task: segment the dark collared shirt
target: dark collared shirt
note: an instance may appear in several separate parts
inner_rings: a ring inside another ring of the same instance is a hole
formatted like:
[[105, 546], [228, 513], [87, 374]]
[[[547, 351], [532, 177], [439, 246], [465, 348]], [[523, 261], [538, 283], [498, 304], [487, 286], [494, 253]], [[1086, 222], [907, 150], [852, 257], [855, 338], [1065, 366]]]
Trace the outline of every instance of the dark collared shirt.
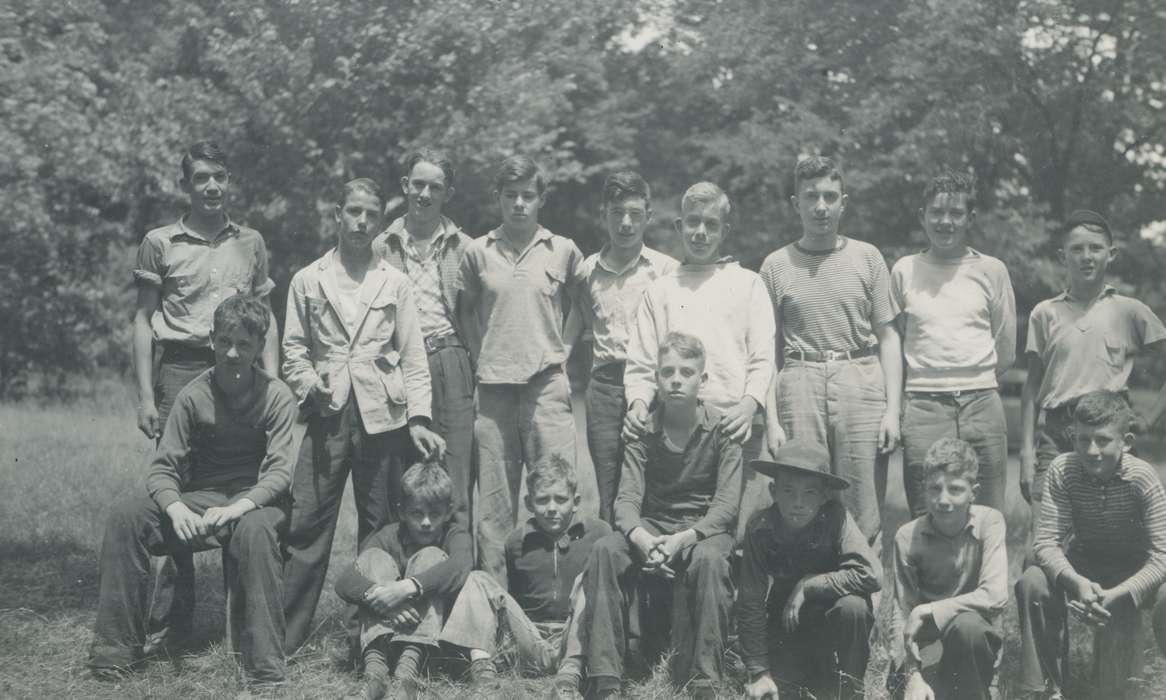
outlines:
[[586, 518], [572, 523], [562, 535], [554, 540], [538, 528], [532, 517], [508, 537], [505, 547], [505, 554], [510, 593], [533, 622], [564, 622], [571, 611], [570, 596], [574, 581], [584, 569], [591, 550], [597, 540], [611, 532], [611, 527], [601, 520]]
[[[473, 566], [473, 561], [470, 535], [463, 526], [451, 520], [447, 525], [439, 546], [448, 556], [446, 560], [412, 576], [421, 585], [423, 597], [451, 598], [459, 592]], [[423, 547], [416, 542], [402, 522], [388, 524], [367, 537], [359, 546], [360, 553], [371, 548], [378, 548], [386, 552], [393, 558], [403, 575], [406, 569], [409, 559]], [[375, 583], [361, 574], [353, 560], [338, 576], [335, 586], [338, 595], [347, 602], [359, 605], [364, 603], [364, 595]]]
[[643, 437], [626, 443], [619, 491], [614, 505], [615, 527], [625, 535], [644, 524], [660, 534], [670, 534], [694, 527], [705, 537], [734, 531], [741, 494], [741, 447], [726, 436], [718, 425], [721, 415], [715, 408], [702, 402], [697, 406], [698, 422], [683, 452], [676, 452], [666, 447], [660, 414], [653, 416], [651, 424]]
[[[804, 593], [807, 601], [832, 601], [847, 595], [867, 596], [880, 589], [881, 568], [866, 539], [840, 501], [829, 500], [821, 508], [816, 518], [800, 531], [793, 530], [783, 521], [777, 503], [757, 513], [750, 520], [744, 535], [741, 580], [738, 601], [738, 625], [747, 668], [752, 677], [769, 669], [768, 632], [770, 626], [781, 624], [779, 615], [795, 585], [805, 577]], [[767, 599], [775, 612], [767, 613]]]

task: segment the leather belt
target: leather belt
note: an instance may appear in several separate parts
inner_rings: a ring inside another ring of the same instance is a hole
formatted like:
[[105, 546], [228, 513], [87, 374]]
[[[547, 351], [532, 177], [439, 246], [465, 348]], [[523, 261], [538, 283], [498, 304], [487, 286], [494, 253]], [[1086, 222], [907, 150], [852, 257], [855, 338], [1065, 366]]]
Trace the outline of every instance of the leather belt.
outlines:
[[439, 336], [428, 336], [424, 338], [424, 344], [428, 354], [432, 354], [443, 348], [452, 347], [464, 347], [456, 333], [449, 333]]
[[847, 351], [820, 351], [786, 350], [785, 358], [805, 362], [823, 362], [853, 360], [873, 356], [878, 352], [878, 345]]

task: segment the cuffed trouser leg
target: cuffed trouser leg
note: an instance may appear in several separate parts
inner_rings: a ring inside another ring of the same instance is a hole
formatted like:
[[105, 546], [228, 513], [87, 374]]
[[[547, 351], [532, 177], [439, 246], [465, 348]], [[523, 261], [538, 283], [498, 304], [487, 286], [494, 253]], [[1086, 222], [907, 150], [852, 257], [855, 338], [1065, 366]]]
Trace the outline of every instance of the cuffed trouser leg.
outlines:
[[242, 666], [248, 680], [268, 683], [285, 681], [286, 663], [283, 646], [285, 635], [283, 600], [282, 558], [280, 538], [287, 525], [288, 517], [285, 511], [277, 507], [267, 506], [244, 514], [234, 526], [225, 546], [224, 575], [229, 593], [230, 609], [228, 613], [231, 647], [239, 652]]
[[1063, 688], [1061, 665], [1060, 639], [1066, 622], [1066, 609], [1063, 593], [1051, 584], [1043, 570], [1036, 566], [1029, 566], [1017, 582], [1015, 589], [1021, 632], [1021, 660], [1019, 688], [1023, 693], [1044, 691], [1046, 678], [1053, 681], [1057, 688]]
[[[444, 602], [439, 596], [427, 595], [415, 607], [422, 620], [416, 625], [407, 628], [397, 628], [367, 606], [360, 606], [357, 617], [360, 623], [360, 646], [362, 651], [379, 638], [386, 635], [391, 635], [390, 643], [408, 643], [435, 646], [442, 629], [444, 617]], [[370, 546], [358, 555], [356, 565], [361, 575], [377, 584], [385, 584], [416, 575], [447, 559], [448, 555], [439, 547], [429, 546], [419, 550], [407, 561], [403, 577], [397, 563], [389, 553], [381, 549]]]
[[587, 389], [586, 404], [587, 441], [594, 469], [599, 499], [599, 517], [610, 524], [614, 524], [614, 502], [618, 491], [622, 461], [623, 443], [622, 436], [623, 420], [626, 409], [626, 403], [623, 385], [609, 384], [592, 377]]
[[974, 612], [964, 612], [954, 617], [942, 634], [943, 653], [938, 666], [934, 690], [937, 698], [951, 698], [955, 700], [988, 700], [990, 696], [990, 687], [996, 671], [995, 665], [997, 654], [1003, 642], [999, 632], [979, 614]]
[[690, 549], [682, 568], [673, 582], [672, 639], [671, 675], [673, 683], [679, 688], [695, 678], [719, 681], [722, 676], [724, 650], [734, 594], [729, 561], [733, 544], [733, 536], [722, 533], [699, 542]]
[[587, 601], [580, 628], [580, 642], [592, 677], [617, 685], [623, 676], [627, 637], [626, 621], [627, 605], [625, 591], [634, 590], [637, 573], [630, 545], [622, 534], [613, 533], [598, 540], [593, 547], [583, 576], [582, 589]]

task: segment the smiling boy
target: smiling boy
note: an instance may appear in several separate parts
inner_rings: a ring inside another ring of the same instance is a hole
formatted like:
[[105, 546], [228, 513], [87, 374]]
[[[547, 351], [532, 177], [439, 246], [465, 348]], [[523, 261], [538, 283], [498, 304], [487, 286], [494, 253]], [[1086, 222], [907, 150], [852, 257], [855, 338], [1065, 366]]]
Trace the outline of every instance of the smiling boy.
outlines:
[[1105, 390], [1088, 393], [1077, 401], [1073, 417], [1074, 450], [1056, 457], [1048, 469], [1039, 527], [1034, 544], [1035, 565], [1028, 568], [1017, 583], [1016, 593], [1021, 626], [1021, 690], [1035, 696], [1064, 689], [1059, 642], [1065, 622], [1066, 605], [1076, 616], [1094, 626], [1095, 676], [1092, 683], [1098, 691], [1124, 697], [1129, 678], [1136, 675], [1142, 661], [1133, 644], [1139, 609], [1152, 607], [1153, 626], [1159, 649], [1166, 653], [1166, 570], [1166, 494], [1154, 467], [1128, 453], [1134, 439], [1129, 430], [1132, 411], [1122, 394]]

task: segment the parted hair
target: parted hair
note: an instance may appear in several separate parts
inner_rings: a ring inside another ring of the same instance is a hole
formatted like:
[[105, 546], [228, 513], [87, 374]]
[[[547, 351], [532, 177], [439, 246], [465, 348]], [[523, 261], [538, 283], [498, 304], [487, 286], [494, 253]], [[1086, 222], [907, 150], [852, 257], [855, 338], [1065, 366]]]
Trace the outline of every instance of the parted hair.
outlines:
[[676, 331], [672, 331], [667, 334], [659, 346], [658, 358], [662, 358], [666, 352], [672, 352], [684, 359], [699, 359], [703, 361], [706, 357], [705, 347], [700, 339], [692, 335]]
[[1128, 401], [1122, 393], [1108, 390], [1097, 390], [1084, 395], [1078, 400], [1073, 414], [1075, 422], [1091, 427], [1096, 427], [1113, 424], [1117, 425], [1122, 433], [1129, 432], [1133, 417], [1133, 412]]
[[444, 151], [429, 147], [422, 147], [407, 156], [404, 162], [405, 170], [405, 177], [409, 176], [416, 165], [421, 162], [430, 163], [440, 168], [444, 174], [446, 187], [453, 187], [456, 173], [453, 162]]
[[227, 153], [216, 141], [204, 140], [191, 144], [185, 151], [181, 160], [181, 167], [184, 179], [189, 180], [192, 174], [193, 164], [197, 159], [215, 163], [229, 170]]
[[639, 173], [629, 170], [613, 172], [605, 180], [603, 191], [603, 203], [606, 208], [613, 204], [630, 197], [642, 197], [649, 208], [651, 207], [651, 198], [650, 187]]
[[537, 190], [540, 195], [545, 191], [545, 184], [542, 173], [535, 161], [527, 156], [516, 155], [507, 158], [500, 164], [495, 174], [495, 190], [501, 192], [504, 186], [508, 184], [527, 180], [534, 176]]
[[845, 192], [843, 175], [836, 161], [829, 157], [817, 155], [804, 158], [797, 162], [794, 171], [794, 179], [795, 193], [800, 192], [802, 182], [811, 179], [825, 178], [838, 181], [840, 185], [840, 189]]
[[250, 334], [258, 338], [261, 344], [265, 338], [269, 327], [270, 318], [268, 307], [258, 298], [251, 294], [243, 293], [237, 293], [224, 300], [216, 307], [213, 316], [212, 334], [236, 328], [241, 328]]
[[383, 190], [378, 182], [372, 179], [363, 177], [350, 180], [344, 184], [340, 191], [337, 202], [339, 206], [343, 207], [350, 195], [357, 192], [361, 192], [376, 197], [383, 207], [385, 199]]
[[451, 506], [453, 489], [452, 481], [444, 467], [433, 461], [422, 461], [414, 464], [407, 469], [401, 479], [401, 496], [402, 504], [443, 504], [447, 507]]
[[681, 200], [681, 211], [683, 212], [694, 206], [700, 205], [715, 204], [720, 207], [722, 218], [727, 220], [731, 212], [731, 203], [729, 197], [719, 186], [711, 182], [703, 181], [690, 186], [685, 192]]
[[527, 491], [532, 497], [539, 485], [547, 484], [565, 483], [572, 494], [576, 493], [578, 484], [576, 471], [574, 467], [569, 461], [559, 454], [553, 454], [548, 458], [542, 461], [529, 470], [526, 481]]
[[924, 461], [924, 478], [929, 479], [938, 472], [951, 476], [965, 479], [974, 484], [978, 482], [979, 464], [975, 451], [967, 442], [956, 438], [944, 437], [933, 443], [926, 453]]
[[931, 204], [937, 194], [944, 193], [956, 194], [961, 193], [966, 195], [966, 203], [969, 210], [974, 208], [977, 195], [976, 183], [974, 175], [946, 170], [930, 180], [925, 187], [923, 193], [923, 207], [925, 208]]

